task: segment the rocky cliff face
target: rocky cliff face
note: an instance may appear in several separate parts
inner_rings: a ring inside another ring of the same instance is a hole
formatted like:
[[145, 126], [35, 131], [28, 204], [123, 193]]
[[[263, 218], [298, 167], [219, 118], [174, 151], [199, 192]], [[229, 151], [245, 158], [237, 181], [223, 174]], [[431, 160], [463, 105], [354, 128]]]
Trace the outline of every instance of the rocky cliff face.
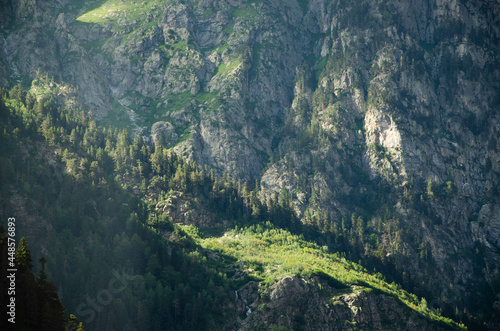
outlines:
[[[438, 302], [464, 302], [474, 302], [479, 286], [478, 276], [493, 279], [498, 277], [498, 248], [488, 239], [470, 234], [480, 227], [490, 234], [499, 226], [493, 221], [486, 226], [481, 215], [492, 212], [492, 205], [498, 205], [498, 154], [496, 149], [499, 125], [498, 85], [494, 82], [498, 76], [498, 58], [493, 51], [498, 45], [498, 31], [490, 26], [481, 9], [462, 3], [437, 2], [417, 8], [407, 8], [397, 3], [382, 2], [377, 5], [360, 4], [349, 9], [350, 20], [340, 12], [322, 10], [316, 15], [321, 31], [332, 37], [324, 39], [320, 54], [328, 59], [316, 86], [304, 84], [304, 79], [297, 80], [290, 118], [292, 135], [282, 140], [281, 150], [288, 152], [263, 175], [264, 188], [278, 191], [282, 185], [297, 195], [297, 210], [313, 222], [320, 209], [326, 209], [331, 218], [339, 218], [349, 210], [381, 210], [374, 202], [388, 203], [394, 211], [385, 221], [407, 231], [396, 231], [391, 238], [389, 229], [375, 231], [382, 235], [389, 256], [409, 274], [439, 292]], [[436, 276], [428, 278], [422, 274], [422, 267], [412, 239], [429, 248], [424, 257], [427, 272]], [[313, 148], [297, 136], [308, 129], [319, 140]], [[358, 13], [369, 13], [370, 20], [357, 22], [355, 18]], [[314, 176], [309, 186], [301, 184], [301, 177]], [[490, 302], [494, 311], [495, 300], [492, 295]], [[383, 197], [375, 191], [383, 189]], [[494, 14], [498, 9], [490, 8]]]
[[400, 304], [395, 298], [380, 294], [376, 294], [356, 286], [352, 288], [337, 291], [316, 277], [309, 280], [295, 276], [283, 278], [259, 296], [255, 294], [258, 289], [255, 284], [250, 283], [236, 292], [236, 298], [235, 305], [241, 312], [240, 316], [246, 317], [237, 321], [237, 330], [255, 330], [261, 328], [270, 328], [280, 326], [290, 330], [346, 330], [359, 329], [382, 330], [393, 329], [416, 330], [442, 330], [439, 326], [426, 320], [415, 312], [411, 313], [409, 309]]
[[[320, 127], [312, 132], [326, 136], [329, 140], [312, 150], [308, 147], [298, 156], [293, 137], [290, 143], [291, 151], [267, 171], [263, 178], [266, 187], [277, 190], [284, 184], [291, 191], [300, 190], [300, 176], [310, 176], [311, 160], [319, 159], [312, 186], [301, 191], [307, 197], [307, 189], [314, 190], [319, 200], [311, 213], [320, 206], [336, 217], [354, 206], [347, 207], [342, 195], [358, 200], [360, 206], [364, 199], [380, 201], [369, 185], [390, 185], [393, 196], [384, 202], [394, 206], [393, 218], [400, 218], [399, 227], [412, 227], [417, 241], [429, 246], [436, 273], [451, 283], [464, 285], [444, 290], [444, 281], [440, 286], [443, 298], [454, 293], [457, 300], [475, 280], [473, 269], [481, 267], [484, 277], [497, 277], [498, 256], [488, 239], [471, 236], [472, 230], [485, 225], [477, 217], [491, 211], [491, 203], [498, 205], [498, 155], [496, 149], [499, 117], [498, 86], [494, 82], [498, 73], [498, 58], [493, 51], [498, 45], [498, 31], [487, 23], [489, 19], [480, 13], [486, 8], [473, 8], [470, 4], [437, 2], [418, 8], [403, 8], [402, 4], [383, 2], [377, 6], [365, 5], [350, 11], [368, 13], [370, 18], [366, 23], [346, 20], [339, 11], [317, 16], [323, 31], [334, 38], [322, 45], [322, 53], [329, 59], [311, 99], [311, 90], [297, 82], [292, 110], [294, 134], [305, 130], [310, 122]], [[488, 262], [479, 262], [472, 256], [475, 245], [484, 247]], [[389, 251], [403, 243], [396, 236], [386, 244]], [[306, 212], [311, 205], [298, 202], [298, 211]], [[310, 121], [300, 120], [304, 110], [308, 106]], [[415, 265], [409, 274], [418, 274], [421, 266]], [[376, 19], [392, 17], [393, 13], [391, 25]], [[498, 227], [490, 223], [488, 233]], [[359, 174], [366, 170], [369, 180]], [[368, 209], [378, 209], [369, 203]], [[401, 256], [400, 265], [406, 265]], [[305, 107], [299, 102], [306, 99]], [[490, 8], [494, 14], [498, 9]]]
[[[287, 189], [304, 223], [330, 223], [333, 230], [354, 213], [364, 216], [361, 234], [372, 235], [374, 244], [358, 248], [362, 257], [379, 250], [378, 260], [394, 265], [406, 286], [422, 289], [423, 293], [434, 293], [434, 305], [465, 320], [469, 314], [486, 323], [498, 313], [500, 265], [499, 227], [500, 120], [499, 5], [495, 2], [479, 2], [430, 0], [425, 2], [383, 1], [243, 1], [146, 1], [129, 3], [60, 1], [51, 3], [36, 1], [2, 2], [1, 20], [3, 44], [0, 71], [0, 84], [31, 80], [38, 71], [47, 72], [58, 80], [69, 82], [79, 89], [81, 99], [103, 124], [121, 125], [172, 148], [187, 157], [209, 167], [249, 181], [260, 180], [263, 195]], [[342, 249], [336, 241], [331, 249]]]

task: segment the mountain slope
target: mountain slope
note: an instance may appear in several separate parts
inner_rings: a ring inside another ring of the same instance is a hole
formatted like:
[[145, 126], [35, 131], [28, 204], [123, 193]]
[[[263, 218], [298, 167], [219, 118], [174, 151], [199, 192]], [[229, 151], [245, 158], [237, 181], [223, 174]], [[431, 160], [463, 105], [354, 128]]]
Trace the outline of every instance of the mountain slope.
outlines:
[[19, 79], [29, 83], [38, 70], [46, 71], [58, 81], [66, 81], [80, 88], [78, 95], [102, 124], [126, 127], [214, 170], [217, 176], [227, 173], [250, 182], [257, 180], [262, 197], [287, 196], [294, 201], [294, 208], [314, 240], [382, 273], [429, 300], [433, 306], [474, 326], [498, 325], [500, 243], [498, 130], [499, 126], [499, 7], [495, 2], [429, 1], [420, 3], [393, 1], [170, 1], [166, 3], [152, 0], [134, 3], [111, 1], [78, 2], [61, 0], [57, 3], [21, 2], [1, 3], [7, 14], [2, 16], [4, 51], [1, 59], [2, 85]]
[[[410, 329], [465, 329], [461, 325], [441, 316], [423, 300], [401, 289], [399, 285], [386, 283], [381, 274], [371, 275], [364, 268], [305, 239], [277, 226], [300, 227], [287, 201], [262, 201], [244, 187], [239, 191], [237, 182], [227, 177], [218, 179], [156, 145], [154, 153], [138, 138], [131, 142], [124, 131], [117, 133], [99, 127], [71, 102], [62, 107], [54, 100], [71, 101], [63, 95], [69, 89], [41, 77], [26, 96], [18, 86], [5, 95], [0, 89], [1, 165], [0, 210], [3, 218], [16, 217], [16, 233], [31, 237], [33, 257], [43, 256], [47, 263], [41, 274], [51, 276], [67, 309], [75, 312], [87, 329], [162, 329], [190, 330], [251, 329], [275, 327], [314, 329], [324, 327], [385, 329], [405, 325]], [[289, 308], [286, 302], [308, 300], [308, 307], [297, 306], [288, 320], [280, 318]], [[195, 223], [205, 219], [205, 226], [181, 226], [173, 223], [189, 222], [187, 215], [194, 215]]]

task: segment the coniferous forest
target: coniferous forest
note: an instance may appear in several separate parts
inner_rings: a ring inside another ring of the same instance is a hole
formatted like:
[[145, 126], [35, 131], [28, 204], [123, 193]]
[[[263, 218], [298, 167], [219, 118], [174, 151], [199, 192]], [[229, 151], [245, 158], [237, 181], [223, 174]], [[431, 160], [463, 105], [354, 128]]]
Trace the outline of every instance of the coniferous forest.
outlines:
[[[322, 223], [304, 225], [297, 219], [286, 190], [268, 197], [258, 195], [258, 183], [239, 182], [225, 174], [219, 178], [212, 171], [185, 160], [158, 144], [146, 143], [140, 135], [133, 139], [127, 131], [101, 127], [72, 100], [61, 96], [59, 88], [47, 76], [39, 76], [30, 92], [24, 92], [20, 85], [0, 92], [1, 139], [1, 210], [3, 219], [16, 215], [16, 231], [23, 236], [16, 253], [19, 293], [17, 297], [19, 329], [31, 329], [35, 326], [48, 330], [83, 327], [96, 330], [163, 330], [167, 324], [172, 330], [191, 330], [214, 329], [226, 324], [236, 310], [233, 303], [235, 290], [251, 281], [262, 282], [264, 290], [285, 273], [325, 279], [335, 288], [366, 287], [394, 297], [429, 320], [454, 329], [459, 325], [439, 315], [443, 312], [427, 306], [427, 301], [405, 291], [393, 281], [401, 281], [396, 270], [377, 256], [378, 247], [364, 227], [362, 217], [353, 215], [351, 220], [341, 220], [341, 226]], [[244, 254], [250, 247], [236, 254], [232, 243], [227, 247], [209, 240], [228, 229], [233, 229], [235, 235], [254, 244], [262, 233], [273, 250], [275, 244], [318, 251], [321, 259], [304, 263], [287, 256], [287, 266], [277, 274], [262, 272], [271, 261], [255, 259]], [[198, 226], [177, 224], [170, 213], [164, 213], [168, 200], [181, 199], [202, 213], [196, 217], [208, 220]], [[356, 252], [357, 245], [373, 245], [373, 254], [362, 259]], [[5, 233], [2, 233], [3, 267], [7, 250]], [[342, 273], [336, 274], [327, 268], [337, 264]], [[387, 270], [389, 285], [377, 270]], [[29, 252], [28, 244], [42, 249]], [[323, 264], [323, 258], [332, 259], [329, 266]], [[35, 90], [45, 90], [44, 95], [34, 95]], [[363, 267], [346, 259], [358, 259]]]

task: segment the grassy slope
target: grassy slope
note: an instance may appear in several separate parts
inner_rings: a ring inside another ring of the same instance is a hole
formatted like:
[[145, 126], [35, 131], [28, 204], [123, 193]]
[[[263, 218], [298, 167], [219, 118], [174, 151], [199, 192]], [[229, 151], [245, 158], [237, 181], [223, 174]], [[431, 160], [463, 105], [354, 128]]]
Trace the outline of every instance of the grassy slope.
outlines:
[[77, 18], [77, 21], [85, 23], [94, 23], [115, 22], [118, 18], [126, 16], [127, 20], [137, 20], [143, 18], [152, 7], [153, 5], [158, 3], [158, 1], [154, 0], [130, 2], [119, 0], [110, 0], [105, 2], [100, 6], [84, 14]]
[[229, 230], [221, 237], [215, 237], [200, 230], [194, 226], [184, 226], [184, 230], [194, 238], [203, 247], [223, 255], [232, 257], [244, 263], [247, 272], [252, 278], [261, 280], [264, 290], [282, 277], [297, 275], [304, 277], [319, 276], [337, 288], [350, 288], [354, 285], [363, 286], [367, 291], [375, 290], [394, 297], [412, 310], [417, 312], [429, 320], [454, 329], [466, 329], [463, 325], [441, 316], [427, 307], [425, 301], [420, 301], [416, 296], [405, 291], [397, 284], [387, 284], [381, 274], [371, 275], [361, 266], [345, 259], [338, 254], [331, 254], [325, 249], [285, 230], [274, 227], [269, 223], [264, 225], [258, 225], [240, 229]]

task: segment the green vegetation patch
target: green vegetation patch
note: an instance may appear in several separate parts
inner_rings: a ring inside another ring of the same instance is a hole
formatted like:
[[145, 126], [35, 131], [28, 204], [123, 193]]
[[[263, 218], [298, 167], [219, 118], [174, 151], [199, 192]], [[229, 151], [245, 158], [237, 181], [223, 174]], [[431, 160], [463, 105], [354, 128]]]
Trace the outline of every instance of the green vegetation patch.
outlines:
[[[270, 284], [276, 280], [286, 276], [298, 275], [307, 276], [319, 275], [323, 278], [334, 278], [338, 287], [346, 287], [354, 284], [358, 284], [360, 280], [365, 280], [369, 275], [364, 273], [361, 266], [349, 262], [335, 254], [324, 253], [316, 244], [306, 241], [301, 237], [292, 234], [286, 230], [275, 228], [269, 224], [263, 225], [257, 225], [242, 229], [237, 229], [226, 232], [222, 238], [210, 238], [200, 240], [200, 244], [209, 249], [234, 257], [248, 265], [259, 265], [263, 267], [249, 272], [255, 276], [263, 278]], [[377, 278], [376, 283], [380, 282]]]
[[261, 15], [261, 12], [257, 9], [253, 7], [249, 6], [244, 7], [246, 8], [238, 7], [234, 7], [232, 11], [232, 17], [237, 18], [248, 17]]
[[108, 39], [100, 40], [95, 40], [91, 42], [83, 44], [83, 46], [86, 50], [97, 49], [95, 48], [99, 49], [103, 47], [105, 43], [109, 41], [112, 38], [106, 38]]
[[268, 222], [264, 224], [259, 224], [244, 228], [227, 231], [222, 237], [209, 237], [206, 232], [202, 234], [194, 227], [185, 228], [196, 240], [203, 247], [217, 252], [222, 255], [231, 257], [244, 263], [247, 273], [255, 279], [262, 279], [264, 289], [283, 277], [297, 275], [309, 278], [316, 276], [328, 283], [333, 288], [344, 291], [354, 286], [360, 286], [368, 292], [383, 293], [394, 297], [411, 309], [418, 312], [423, 316], [428, 319], [453, 328], [462, 328], [462, 326], [449, 319], [445, 318], [428, 308], [422, 309], [422, 303], [416, 296], [405, 291], [395, 283], [389, 284], [375, 275], [370, 274], [361, 266], [342, 257], [337, 253], [332, 254], [323, 249], [316, 244], [307, 241], [301, 236], [294, 235], [284, 229], [276, 228]]
[[115, 128], [126, 129], [132, 132], [133, 126], [129, 116], [125, 110], [123, 106], [116, 101], [114, 101], [112, 105], [112, 109], [108, 112], [106, 116], [99, 121], [99, 125], [106, 127], [111, 126]]
[[[173, 93], [169, 94], [165, 97], [158, 99], [152, 99], [136, 93], [128, 95], [134, 99], [139, 98], [149, 101], [146, 109], [134, 103], [128, 107], [136, 112], [136, 124], [147, 131], [155, 122], [162, 121], [174, 122], [170, 115], [171, 112], [181, 110], [189, 106], [193, 100], [198, 104], [207, 104], [208, 112], [219, 108], [221, 104], [217, 94], [209, 92], [200, 92], [194, 96], [188, 91], [180, 93]], [[112, 108], [105, 117], [100, 120], [99, 124], [105, 127], [111, 126], [121, 129], [127, 128], [130, 132], [136, 127], [131, 120], [124, 108], [116, 99], [112, 104]], [[189, 128], [182, 126], [176, 127], [176, 132], [179, 136], [181, 141], [189, 138], [190, 134]], [[199, 118], [199, 110], [196, 106], [191, 113], [195, 118]], [[162, 107], [157, 106], [168, 100], [166, 105]]]
[[166, 109], [169, 111], [174, 111], [182, 109], [188, 106], [191, 101], [193, 100], [193, 95], [188, 91], [186, 91], [181, 93], [175, 94], [170, 94], [165, 98], [167, 99], [169, 103]]
[[[209, 92], [200, 92], [193, 96], [188, 90], [184, 92], [175, 94], [173, 93], [169, 94], [165, 97], [151, 102], [150, 109], [151, 107], [152, 112], [158, 115], [165, 114], [165, 112], [180, 110], [186, 107], [194, 100], [199, 104], [202, 104], [206, 102], [210, 103], [217, 98], [217, 94]], [[163, 102], [168, 100], [168, 104], [165, 108], [157, 109], [156, 108], [158, 104]]]
[[128, 21], [140, 19], [157, 1], [152, 0], [132, 2], [119, 0], [108, 0], [98, 7], [82, 15], [75, 20], [85, 23], [96, 23], [113, 22], [122, 17], [126, 17]]
[[182, 54], [187, 55], [188, 54], [189, 44], [188, 46], [188, 41], [184, 40], [180, 40], [176, 42], [166, 45], [166, 47], [175, 53], [177, 52], [181, 52]]
[[257, 74], [261, 57], [263, 47], [268, 47], [272, 44], [268, 42], [260, 43], [258, 42], [254, 44], [254, 45], [251, 62], [250, 71], [250, 76], [254, 78]]
[[217, 75], [220, 75], [225, 76], [234, 71], [241, 63], [241, 55], [227, 63], [221, 63], [218, 68], [217, 71]]
[[224, 28], [224, 32], [228, 34], [229, 35], [231, 35], [233, 32], [234, 28], [234, 24], [230, 24], [228, 25]]
[[315, 77], [318, 81], [325, 67], [327, 61], [327, 57], [326, 56], [317, 62], [317, 63], [314, 67]]

